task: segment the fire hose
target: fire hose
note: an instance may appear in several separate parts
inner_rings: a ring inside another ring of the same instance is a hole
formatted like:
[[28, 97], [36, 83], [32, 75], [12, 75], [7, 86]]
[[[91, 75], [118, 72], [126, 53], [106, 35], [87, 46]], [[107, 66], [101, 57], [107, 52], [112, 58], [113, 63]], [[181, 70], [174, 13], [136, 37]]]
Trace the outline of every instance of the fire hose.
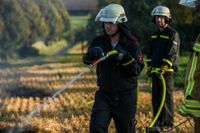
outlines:
[[[99, 63], [105, 60], [112, 55], [117, 54], [118, 54], [118, 51], [114, 50], [113, 50], [109, 52], [104, 56], [95, 60], [90, 64], [87, 66], [90, 70], [91, 69]], [[67, 89], [69, 85], [70, 85], [77, 80], [80, 76], [84, 74], [84, 72], [83, 72], [79, 73], [79, 74], [74, 77], [76, 78], [73, 78], [70, 82], [66, 82], [68, 83], [61, 88], [55, 93], [54, 94], [52, 97], [54, 98], [55, 97], [66, 89]]]
[[[29, 122], [31, 117], [32, 117], [41, 111], [44, 106], [49, 104], [49, 102], [44, 102], [40, 104], [39, 109], [35, 109], [30, 112], [26, 117], [26, 120], [21, 124], [25, 126], [23, 126], [21, 127], [23, 128], [17, 131], [18, 133], [23, 132], [25, 127]], [[67, 89], [68, 87], [78, 79], [81, 78], [79, 77], [85, 73], [86, 72], [82, 72], [78, 74], [77, 74], [73, 79], [68, 82], [57, 91], [50, 97], [49, 101], [51, 100]], [[91, 69], [95, 66], [101, 62], [105, 60], [111, 56], [119, 53], [118, 52], [117, 50], [112, 50], [109, 52], [104, 56], [95, 60], [90, 64], [87, 66], [90, 70]], [[14, 128], [13, 128], [8, 132], [11, 133], [16, 132]], [[16, 125], [18, 125], [17, 123]]]
[[166, 94], [166, 84], [165, 80], [163, 76], [163, 73], [159, 72], [162, 70], [159, 68], [154, 68], [156, 69], [152, 69], [151, 74], [157, 74], [155, 75], [159, 76], [160, 79], [162, 84], [162, 97], [160, 105], [158, 110], [154, 118], [151, 122], [148, 128], [147, 126], [146, 128], [147, 129], [143, 132], [146, 133], [157, 131], [159, 132], [159, 130], [156, 126], [155, 128], [154, 125], [156, 122], [161, 112], [165, 102]]
[[[153, 132], [154, 133], [158, 133], [160, 132], [160, 128], [158, 127], [154, 127], [155, 124], [161, 112], [164, 105], [165, 100], [166, 96], [166, 84], [165, 80], [163, 76], [164, 73], [160, 71], [162, 70], [160, 68], [156, 68], [152, 70], [151, 73], [152, 75], [153, 73], [158, 75], [161, 80], [162, 84], [162, 97], [160, 105], [158, 110], [154, 118], [150, 124], [148, 128], [147, 126], [145, 131], [143, 132], [145, 133], [149, 133]], [[193, 127], [192, 123], [190, 122], [191, 118], [187, 118], [175, 126], [170, 129], [169, 129], [165, 131], [162, 132], [171, 132], [173, 129], [178, 127], [183, 124], [187, 122], [189, 122], [192, 127]], [[174, 71], [170, 69], [166, 69], [166, 72], [172, 72]]]

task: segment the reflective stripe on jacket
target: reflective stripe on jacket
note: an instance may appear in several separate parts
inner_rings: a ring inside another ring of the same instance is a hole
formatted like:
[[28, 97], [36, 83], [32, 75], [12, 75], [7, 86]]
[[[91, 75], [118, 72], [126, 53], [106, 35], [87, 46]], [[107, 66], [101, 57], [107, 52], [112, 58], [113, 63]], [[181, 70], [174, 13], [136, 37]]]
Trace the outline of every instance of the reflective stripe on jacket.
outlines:
[[[132, 58], [126, 62], [122, 64], [120, 64], [118, 60], [111, 58], [109, 58], [98, 64], [96, 72], [97, 72], [97, 83], [100, 89], [107, 93], [129, 91], [136, 88], [137, 86], [137, 77], [143, 69], [144, 65], [142, 53], [140, 48], [138, 42], [131, 39], [124, 35], [122, 35], [116, 47], [119, 47], [125, 51], [129, 53]], [[105, 53], [109, 52], [109, 51], [113, 50], [113, 48], [110, 42], [111, 42], [108, 36], [107, 35], [103, 35], [95, 38], [91, 44], [88, 49], [92, 47], [101, 47]], [[87, 64], [87, 62], [91, 61], [92, 63], [90, 56], [86, 53], [83, 58], [83, 62]]]
[[169, 26], [167, 27], [161, 31], [159, 30], [154, 33], [151, 37], [151, 41], [150, 44], [148, 44], [149, 49], [147, 50], [149, 51], [147, 56], [148, 62], [147, 61], [148, 66], [159, 68], [163, 65], [167, 65], [170, 67], [176, 67], [177, 69], [178, 65], [179, 53], [180, 41], [178, 32]]
[[188, 63], [186, 75], [185, 82], [185, 96], [182, 104], [179, 110], [180, 113], [185, 115], [189, 115], [195, 117], [200, 117], [200, 75], [199, 77], [200, 73], [200, 43], [195, 43], [193, 47], [193, 52], [191, 57]]

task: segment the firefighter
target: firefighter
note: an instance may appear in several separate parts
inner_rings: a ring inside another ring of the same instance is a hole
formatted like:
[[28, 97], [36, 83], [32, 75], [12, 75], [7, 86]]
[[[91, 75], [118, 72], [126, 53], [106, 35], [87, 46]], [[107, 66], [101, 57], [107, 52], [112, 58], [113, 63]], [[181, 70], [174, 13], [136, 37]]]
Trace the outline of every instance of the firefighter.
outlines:
[[137, 77], [143, 69], [144, 65], [142, 53], [139, 45], [136, 38], [132, 36], [129, 29], [124, 23], [128, 21], [123, 6], [116, 4], [109, 4], [99, 11], [94, 21], [98, 21], [102, 22], [103, 34], [95, 37], [94, 39], [88, 48], [88, 52], [83, 56], [83, 62], [86, 64], [91, 64], [95, 60], [103, 56], [110, 51], [115, 50], [119, 51], [116, 53], [118, 53], [99, 63], [96, 68], [98, 89], [95, 94], [95, 100], [92, 109], [91, 117], [90, 122], [90, 133], [106, 133], [111, 120], [112, 119], [114, 120], [115, 126], [118, 133], [131, 133], [135, 132], [135, 127], [136, 123], [135, 116], [137, 104]]
[[[179, 112], [182, 114], [187, 116], [191, 116], [193, 118], [195, 125], [194, 123], [194, 127], [195, 133], [198, 133], [200, 130], [200, 77], [199, 79], [200, 71], [200, 53], [199, 55], [200, 49], [200, 32], [193, 46], [193, 50], [192, 54], [189, 59], [188, 64], [186, 71], [185, 82], [185, 94], [184, 99], [181, 106], [180, 105]], [[189, 7], [195, 8], [194, 12], [198, 14], [196, 15], [200, 15], [200, 1], [198, 0], [180, 0], [179, 4]]]
[[161, 128], [168, 128], [173, 126], [174, 118], [174, 105], [173, 100], [174, 78], [174, 72], [176, 72], [178, 67], [179, 51], [179, 49], [180, 41], [178, 32], [170, 26], [169, 25], [169, 24], [172, 20], [170, 11], [168, 7], [162, 6], [161, 5], [156, 7], [152, 10], [151, 14], [153, 18], [153, 22], [157, 25], [158, 29], [151, 35], [151, 42], [148, 44], [149, 48], [149, 52], [147, 56], [147, 67], [148, 65], [147, 75], [151, 77], [152, 83], [152, 99], [153, 113], [154, 117], [155, 117], [158, 111], [159, 107], [161, 103], [162, 95], [162, 84], [161, 80], [157, 74], [151, 74], [152, 69], [161, 69], [160, 74], [163, 74], [166, 84], [166, 98], [164, 104], [164, 105], [155, 125]]

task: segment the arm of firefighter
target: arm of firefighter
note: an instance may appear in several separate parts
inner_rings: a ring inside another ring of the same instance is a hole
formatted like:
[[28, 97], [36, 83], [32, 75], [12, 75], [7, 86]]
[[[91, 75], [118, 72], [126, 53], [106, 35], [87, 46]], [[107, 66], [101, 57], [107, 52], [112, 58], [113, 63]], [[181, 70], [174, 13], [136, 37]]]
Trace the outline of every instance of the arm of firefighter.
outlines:
[[88, 65], [92, 63], [98, 58], [102, 57], [104, 54], [102, 48], [101, 49], [100, 45], [96, 39], [95, 38], [88, 48], [87, 53], [86, 52], [83, 56], [83, 63], [87, 64]]
[[92, 63], [94, 61], [92, 60], [91, 60], [87, 53], [83, 55], [83, 60], [82, 58], [83, 62], [84, 63], [88, 65]]
[[152, 67], [152, 62], [151, 58], [152, 50], [152, 42], [155, 37], [156, 39], [156, 36], [154, 35], [152, 35], [151, 38], [148, 39], [149, 44], [147, 46], [147, 50], [148, 48], [147, 53], [147, 59], [145, 60], [148, 67]]
[[142, 70], [144, 66], [144, 58], [142, 54], [141, 50], [138, 43], [136, 43], [134, 49], [130, 50], [133, 51], [125, 56], [121, 62], [121, 66], [124, 68], [127, 73], [135, 76], [138, 76]]
[[170, 42], [167, 48], [167, 56], [162, 59], [163, 63], [162, 66], [168, 66], [170, 69], [173, 65], [173, 67], [177, 67], [178, 65], [179, 52], [180, 42], [179, 34], [176, 32], [170, 41]]

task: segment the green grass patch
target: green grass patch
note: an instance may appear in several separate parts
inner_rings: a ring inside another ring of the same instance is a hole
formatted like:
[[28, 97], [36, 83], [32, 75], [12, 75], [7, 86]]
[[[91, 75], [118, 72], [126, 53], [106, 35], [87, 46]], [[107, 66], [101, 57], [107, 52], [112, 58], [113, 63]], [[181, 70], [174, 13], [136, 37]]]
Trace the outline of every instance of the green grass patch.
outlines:
[[184, 81], [185, 77], [186, 69], [190, 54], [189, 53], [185, 53], [180, 56], [180, 61], [178, 71], [175, 75], [175, 86], [179, 88], [183, 88], [184, 86]]
[[87, 16], [70, 16], [71, 28], [73, 29], [77, 29], [81, 27], [85, 27], [90, 17], [89, 15]]

